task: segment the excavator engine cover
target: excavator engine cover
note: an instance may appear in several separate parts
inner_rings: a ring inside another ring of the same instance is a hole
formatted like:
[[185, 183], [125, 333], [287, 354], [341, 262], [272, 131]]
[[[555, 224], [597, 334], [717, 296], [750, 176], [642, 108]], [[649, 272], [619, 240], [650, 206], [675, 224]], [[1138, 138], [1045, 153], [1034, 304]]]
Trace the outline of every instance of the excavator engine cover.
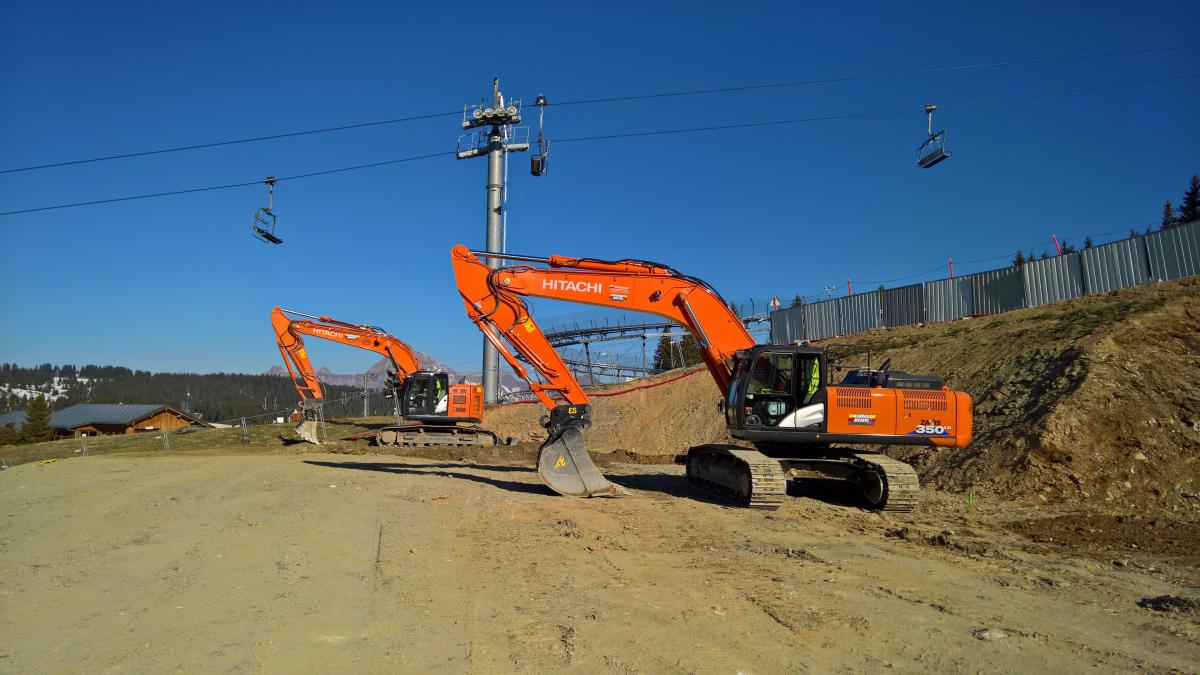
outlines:
[[622, 494], [618, 487], [609, 482], [597, 469], [591, 459], [582, 438], [582, 430], [590, 426], [590, 405], [559, 405], [552, 411], [546, 426], [550, 434], [548, 439], [540, 448], [538, 458], [538, 473], [544, 483], [559, 494], [578, 497], [615, 496]]

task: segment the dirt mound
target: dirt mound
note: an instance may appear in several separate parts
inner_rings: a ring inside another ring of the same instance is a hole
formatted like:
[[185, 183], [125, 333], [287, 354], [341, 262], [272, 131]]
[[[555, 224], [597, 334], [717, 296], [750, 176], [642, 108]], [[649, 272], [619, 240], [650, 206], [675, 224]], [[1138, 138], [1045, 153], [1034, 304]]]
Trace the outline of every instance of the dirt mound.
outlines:
[[[1112, 509], [1200, 507], [1200, 452], [1200, 278], [1130, 288], [1044, 307], [940, 324], [889, 329], [825, 342], [849, 366], [866, 363], [868, 349], [873, 364], [891, 357], [895, 369], [943, 376], [952, 387], [970, 392], [975, 402], [975, 440], [967, 449], [933, 450], [903, 446], [887, 450], [919, 467], [924, 482], [943, 489], [991, 494], [1011, 499], [1084, 502]], [[585, 434], [590, 450], [600, 454], [621, 451], [644, 459], [674, 455], [695, 444], [730, 441], [715, 405], [720, 395], [706, 371], [698, 370], [681, 378], [680, 370], [653, 379], [593, 389], [594, 427]], [[535, 443], [545, 437], [537, 419], [546, 413], [538, 403], [489, 408], [486, 423], [499, 434]], [[662, 385], [615, 396], [602, 395], [647, 383]]]
[[975, 440], [967, 449], [937, 450], [896, 447], [892, 453], [917, 465], [925, 481], [945, 489], [987, 491], [1004, 497], [1078, 501], [1121, 508], [1154, 506], [1181, 507], [1200, 505], [1197, 454], [1200, 443], [1200, 278], [1138, 287], [1039, 308], [943, 324], [875, 332], [828, 343], [849, 363], [861, 363], [869, 346], [873, 363], [891, 357], [895, 369], [942, 375], [952, 387], [970, 392], [975, 400]]
[[[714, 442], [729, 442], [722, 416], [717, 413], [716, 406], [720, 393], [706, 370], [700, 368], [687, 371], [674, 371], [634, 382], [588, 389], [593, 408], [593, 427], [584, 433], [590, 451], [601, 454], [621, 452], [639, 459], [640, 463], [656, 463], [660, 457], [672, 457], [687, 450], [690, 446]], [[503, 405], [486, 410], [486, 425], [502, 437], [512, 436], [524, 441], [541, 442], [546, 434], [537, 420], [547, 412], [540, 403]]]

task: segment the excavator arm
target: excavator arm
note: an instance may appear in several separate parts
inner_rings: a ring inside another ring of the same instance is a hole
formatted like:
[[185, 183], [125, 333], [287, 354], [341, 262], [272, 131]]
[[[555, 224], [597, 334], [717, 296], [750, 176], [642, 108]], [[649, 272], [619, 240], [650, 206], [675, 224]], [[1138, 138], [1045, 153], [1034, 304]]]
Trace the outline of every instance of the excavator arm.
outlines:
[[[519, 376], [528, 381], [532, 392], [551, 412], [544, 422], [550, 436], [539, 452], [539, 473], [546, 484], [559, 493], [575, 496], [611, 495], [617, 491], [595, 468], [582, 441], [581, 431], [590, 426], [590, 407], [586, 393], [534, 321], [522, 297], [540, 297], [651, 313], [671, 319], [687, 328], [698, 340], [701, 356], [722, 393], [730, 382], [734, 352], [753, 346], [755, 341], [718, 293], [702, 281], [656, 263], [633, 260], [609, 261], [561, 256], [543, 258], [479, 253], [486, 256], [506, 258], [519, 264], [492, 269], [464, 246], [452, 249], [452, 265], [467, 314]], [[546, 382], [535, 382], [513, 350], [527, 362]]]

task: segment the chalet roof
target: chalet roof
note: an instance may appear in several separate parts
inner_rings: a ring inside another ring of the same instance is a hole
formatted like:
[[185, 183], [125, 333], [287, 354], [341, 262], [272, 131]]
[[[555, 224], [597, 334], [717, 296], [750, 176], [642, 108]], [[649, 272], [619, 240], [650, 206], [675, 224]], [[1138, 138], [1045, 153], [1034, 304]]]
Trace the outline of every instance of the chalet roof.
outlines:
[[[166, 409], [187, 419], [192, 422], [199, 422], [190, 415], [175, 410], [164, 404], [104, 404], [80, 403], [52, 413], [49, 426], [58, 429], [71, 429], [94, 424], [129, 425]], [[25, 419], [25, 410], [16, 410], [0, 416], [0, 427], [12, 422], [18, 429]]]
[[91, 424], [130, 424], [149, 416], [167, 407], [163, 404], [102, 404], [80, 403], [52, 413], [50, 426], [57, 428], [71, 429]]

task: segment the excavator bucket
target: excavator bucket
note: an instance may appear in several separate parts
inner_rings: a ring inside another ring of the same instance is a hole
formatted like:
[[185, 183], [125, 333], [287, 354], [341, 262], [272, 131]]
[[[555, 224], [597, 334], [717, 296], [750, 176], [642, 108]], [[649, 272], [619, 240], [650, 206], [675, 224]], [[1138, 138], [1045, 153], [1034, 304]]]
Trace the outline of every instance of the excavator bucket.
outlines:
[[554, 491], [562, 495], [578, 497], [609, 496], [618, 496], [624, 493], [620, 488], [607, 480], [594, 465], [584, 444], [581, 431], [577, 428], [570, 427], [565, 429], [558, 436], [552, 435], [540, 449], [538, 459], [538, 473], [543, 482]]
[[318, 421], [313, 419], [305, 419], [295, 427], [295, 431], [298, 436], [309, 443], [320, 445], [318, 434]]

